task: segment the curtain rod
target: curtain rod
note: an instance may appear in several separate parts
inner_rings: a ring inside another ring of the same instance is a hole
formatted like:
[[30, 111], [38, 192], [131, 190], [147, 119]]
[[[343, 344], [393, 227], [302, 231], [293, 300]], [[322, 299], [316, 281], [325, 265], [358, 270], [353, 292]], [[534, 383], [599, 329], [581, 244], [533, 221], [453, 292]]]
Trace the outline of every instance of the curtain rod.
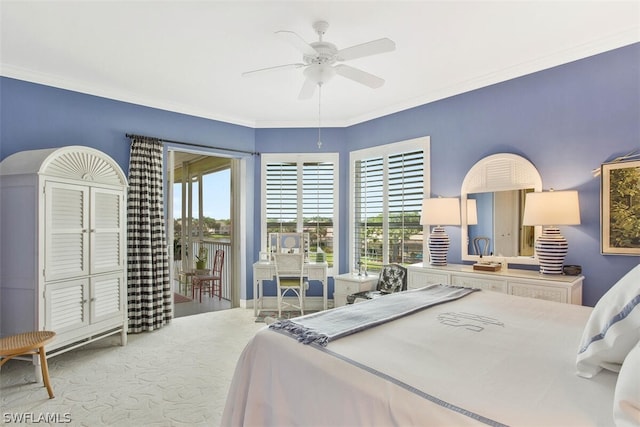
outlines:
[[165, 139], [161, 138], [151, 137], [141, 135], [125, 133], [127, 138], [133, 138], [154, 139], [160, 142], [182, 145], [195, 147], [224, 150], [225, 151], [236, 152], [254, 155], [260, 155], [260, 153], [251, 151], [220, 147], [210, 146], [202, 144], [186, 142]]

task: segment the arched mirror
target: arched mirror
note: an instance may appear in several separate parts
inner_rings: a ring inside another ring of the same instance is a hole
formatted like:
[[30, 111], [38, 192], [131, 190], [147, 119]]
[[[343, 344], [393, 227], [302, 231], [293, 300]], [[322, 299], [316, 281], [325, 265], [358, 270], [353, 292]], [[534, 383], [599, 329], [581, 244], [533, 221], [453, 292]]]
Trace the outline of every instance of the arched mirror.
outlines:
[[508, 153], [500, 153], [483, 158], [472, 167], [464, 178], [461, 190], [462, 219], [461, 223], [462, 249], [462, 259], [468, 261], [477, 261], [484, 256], [494, 256], [506, 259], [509, 264], [539, 264], [534, 255], [534, 242], [540, 232], [540, 227], [522, 226], [522, 219], [526, 192], [542, 191], [542, 183], [540, 175], [534, 165], [523, 157]]

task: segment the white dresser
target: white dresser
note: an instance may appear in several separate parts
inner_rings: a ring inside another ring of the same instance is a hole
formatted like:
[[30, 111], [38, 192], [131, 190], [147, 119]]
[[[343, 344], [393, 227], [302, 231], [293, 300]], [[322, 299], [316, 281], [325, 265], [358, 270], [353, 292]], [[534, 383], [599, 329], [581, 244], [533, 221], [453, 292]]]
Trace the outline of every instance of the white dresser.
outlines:
[[472, 287], [514, 295], [580, 305], [582, 304], [582, 290], [583, 276], [549, 275], [543, 275], [536, 271], [511, 268], [495, 272], [477, 271], [470, 265], [450, 264], [438, 267], [419, 263], [408, 266], [408, 289], [415, 289], [431, 284], [448, 284], [466, 287]]
[[344, 306], [346, 303], [347, 296], [358, 292], [374, 290], [378, 282], [379, 276], [375, 275], [360, 276], [357, 274], [351, 273], [339, 274], [341, 275], [334, 276], [334, 307]]

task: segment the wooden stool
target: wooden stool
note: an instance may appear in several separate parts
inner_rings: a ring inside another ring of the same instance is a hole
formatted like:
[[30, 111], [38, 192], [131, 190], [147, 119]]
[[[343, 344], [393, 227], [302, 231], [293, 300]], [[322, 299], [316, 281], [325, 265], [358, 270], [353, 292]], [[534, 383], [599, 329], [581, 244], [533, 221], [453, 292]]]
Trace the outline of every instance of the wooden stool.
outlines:
[[45, 349], [45, 345], [54, 339], [56, 333], [51, 331], [36, 331], [34, 332], [28, 332], [6, 337], [0, 338], [0, 367], [9, 360], [20, 355], [32, 355], [39, 354], [43, 380], [48, 392], [50, 400], [55, 397], [50, 383]]

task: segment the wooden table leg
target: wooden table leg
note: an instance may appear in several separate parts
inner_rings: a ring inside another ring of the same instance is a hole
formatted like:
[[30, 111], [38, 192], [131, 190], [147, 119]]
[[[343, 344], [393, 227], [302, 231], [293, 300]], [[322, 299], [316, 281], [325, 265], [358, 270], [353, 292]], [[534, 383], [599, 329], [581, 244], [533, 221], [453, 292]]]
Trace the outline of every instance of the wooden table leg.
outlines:
[[45, 346], [41, 346], [38, 350], [40, 358], [43, 380], [48, 392], [50, 400], [54, 398], [54, 395], [50, 381], [46, 356]]

